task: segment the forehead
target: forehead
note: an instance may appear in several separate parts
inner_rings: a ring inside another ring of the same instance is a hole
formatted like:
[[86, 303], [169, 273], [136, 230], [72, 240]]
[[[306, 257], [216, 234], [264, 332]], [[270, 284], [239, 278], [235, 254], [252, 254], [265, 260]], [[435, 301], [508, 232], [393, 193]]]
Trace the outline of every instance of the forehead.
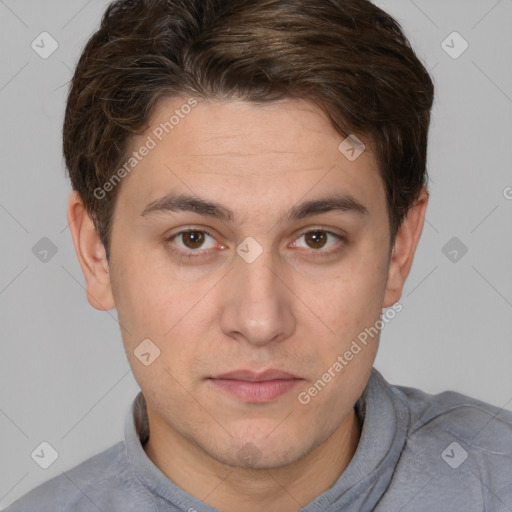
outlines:
[[285, 156], [310, 155], [314, 157], [324, 153], [327, 148], [338, 153], [340, 136], [334, 129], [322, 111], [312, 103], [302, 100], [286, 100], [261, 104], [235, 100], [227, 101], [197, 100], [196, 106], [189, 108], [190, 98], [183, 97], [164, 100], [160, 102], [149, 121], [150, 126], [146, 133], [163, 139], [156, 142], [171, 143], [173, 138], [177, 145], [185, 140], [188, 149], [199, 149], [197, 154], [189, 153], [183, 156], [202, 156], [201, 151], [209, 150], [208, 156], [258, 156], [271, 153], [278, 153]]
[[315, 189], [325, 195], [335, 187], [357, 198], [368, 207], [379, 198], [381, 203], [384, 192], [376, 161], [368, 146], [355, 160], [348, 159], [343, 137], [336, 132], [324, 114], [310, 102], [293, 100], [263, 104], [257, 104], [241, 101], [200, 101], [184, 97], [164, 100], [159, 104], [149, 121], [149, 127], [144, 133], [131, 140], [130, 153], [148, 145], [152, 147], [127, 177], [123, 185], [130, 200], [141, 204], [156, 200], [171, 189], [179, 188], [181, 192], [200, 191], [202, 196], [214, 193], [221, 193], [235, 202], [235, 197], [229, 197], [229, 187], [236, 187], [236, 194], [250, 193], [269, 200], [290, 197], [290, 201], [296, 201]]

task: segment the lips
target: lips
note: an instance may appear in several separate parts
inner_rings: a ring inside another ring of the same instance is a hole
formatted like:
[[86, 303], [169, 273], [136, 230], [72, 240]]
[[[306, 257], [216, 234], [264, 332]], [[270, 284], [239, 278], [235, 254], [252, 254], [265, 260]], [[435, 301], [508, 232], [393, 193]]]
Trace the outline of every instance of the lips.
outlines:
[[269, 402], [291, 391], [302, 379], [290, 373], [280, 370], [274, 369], [270, 369], [262, 372], [254, 372], [250, 370], [238, 370], [226, 373], [210, 378], [209, 381], [218, 389], [245, 402], [254, 403]]
[[261, 372], [254, 372], [250, 370], [237, 370], [213, 377], [213, 379], [235, 380], [251, 382], [261, 382], [273, 380], [282, 380], [299, 379], [299, 377], [287, 372], [275, 369], [269, 369]]

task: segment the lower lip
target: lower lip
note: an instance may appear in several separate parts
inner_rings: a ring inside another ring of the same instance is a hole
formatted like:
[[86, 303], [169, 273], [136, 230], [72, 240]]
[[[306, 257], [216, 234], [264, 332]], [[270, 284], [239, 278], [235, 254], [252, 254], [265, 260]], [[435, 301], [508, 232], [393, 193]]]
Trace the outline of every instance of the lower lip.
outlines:
[[270, 401], [290, 391], [298, 384], [301, 379], [280, 379], [258, 382], [254, 382], [226, 379], [210, 379], [214, 385], [235, 396], [242, 400], [249, 402], [265, 402]]

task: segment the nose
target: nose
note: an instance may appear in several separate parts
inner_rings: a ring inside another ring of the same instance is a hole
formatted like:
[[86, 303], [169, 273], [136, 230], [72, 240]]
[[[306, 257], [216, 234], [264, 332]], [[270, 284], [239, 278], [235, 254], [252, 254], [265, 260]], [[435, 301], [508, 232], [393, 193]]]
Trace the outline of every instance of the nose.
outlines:
[[234, 267], [225, 286], [223, 295], [225, 299], [222, 305], [221, 320], [221, 328], [227, 336], [259, 346], [264, 346], [273, 342], [279, 342], [293, 335], [296, 325], [296, 321], [293, 311], [293, 292], [288, 288], [286, 276], [273, 261], [273, 257], [270, 251], [265, 251], [254, 261], [249, 263], [242, 258], [236, 257], [234, 263]]

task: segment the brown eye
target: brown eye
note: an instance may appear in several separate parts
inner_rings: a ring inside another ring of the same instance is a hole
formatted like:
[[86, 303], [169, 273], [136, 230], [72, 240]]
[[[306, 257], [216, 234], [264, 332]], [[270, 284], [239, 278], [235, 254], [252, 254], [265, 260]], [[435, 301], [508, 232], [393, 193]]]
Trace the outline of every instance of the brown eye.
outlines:
[[332, 257], [342, 251], [348, 242], [345, 237], [324, 229], [314, 229], [304, 232], [296, 240], [292, 246], [304, 249], [309, 249], [309, 254], [319, 257]]
[[[205, 231], [197, 230], [188, 230], [177, 233], [168, 239], [168, 242], [173, 242], [182, 252], [202, 252], [199, 250], [207, 250], [215, 247], [215, 239]], [[205, 247], [208, 238], [211, 240], [210, 245]]]
[[307, 243], [311, 248], [316, 249], [320, 249], [324, 247], [328, 239], [327, 233], [322, 231], [312, 231], [303, 235]]
[[204, 243], [205, 239], [204, 232], [196, 231], [189, 231], [181, 234], [183, 244], [189, 249], [199, 249]]

